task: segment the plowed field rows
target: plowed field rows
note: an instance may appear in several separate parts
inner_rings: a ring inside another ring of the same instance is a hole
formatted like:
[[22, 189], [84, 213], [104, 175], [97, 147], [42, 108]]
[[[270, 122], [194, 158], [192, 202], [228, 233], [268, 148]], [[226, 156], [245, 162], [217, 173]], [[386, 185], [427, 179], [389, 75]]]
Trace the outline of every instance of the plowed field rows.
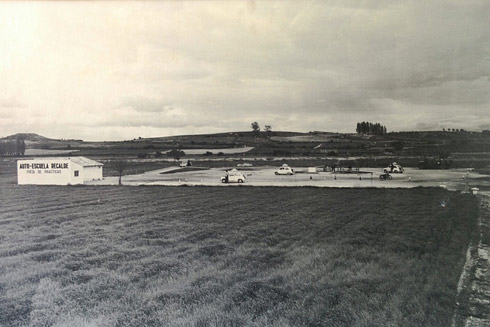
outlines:
[[454, 309], [457, 283], [465, 258], [466, 248], [474, 233], [478, 208], [475, 196], [457, 194], [438, 189], [347, 189], [224, 187], [68, 187], [18, 186], [12, 183], [2, 183], [0, 189], [0, 326], [357, 326], [449, 326]]

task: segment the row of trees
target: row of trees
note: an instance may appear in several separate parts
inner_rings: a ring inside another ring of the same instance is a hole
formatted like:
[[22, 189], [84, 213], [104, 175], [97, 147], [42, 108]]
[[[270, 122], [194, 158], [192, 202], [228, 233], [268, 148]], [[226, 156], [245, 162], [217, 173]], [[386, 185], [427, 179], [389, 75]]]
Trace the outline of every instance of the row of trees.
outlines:
[[[251, 122], [251, 127], [254, 134], [259, 135], [261, 130], [260, 126], [258, 122], [253, 122], [252, 124]], [[267, 136], [271, 136], [272, 132], [272, 126], [270, 125], [265, 125], [264, 127], [264, 131], [265, 131]]]
[[448, 128], [448, 129], [443, 128], [443, 132], [467, 132], [467, 130], [463, 129]]
[[386, 134], [387, 131], [386, 126], [380, 124], [380, 123], [363, 122], [361, 123], [357, 123], [356, 132], [360, 134], [362, 134], [382, 135]]
[[16, 139], [12, 140], [8, 140], [0, 141], [0, 156], [13, 156], [24, 155], [26, 146], [25, 147], [25, 143], [23, 139]]

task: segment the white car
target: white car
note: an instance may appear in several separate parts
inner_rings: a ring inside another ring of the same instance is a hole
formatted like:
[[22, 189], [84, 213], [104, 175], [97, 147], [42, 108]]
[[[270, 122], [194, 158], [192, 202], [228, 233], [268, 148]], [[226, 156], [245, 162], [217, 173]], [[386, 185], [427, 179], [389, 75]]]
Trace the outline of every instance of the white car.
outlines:
[[180, 166], [181, 168], [188, 167], [192, 166], [192, 164], [190, 160], [186, 160], [188, 161], [182, 161], [180, 162]]
[[247, 181], [246, 176], [240, 172], [236, 171], [237, 170], [233, 170], [228, 172], [227, 173], [225, 176], [221, 177], [221, 182], [224, 183], [243, 183]]
[[387, 167], [383, 169], [384, 173], [403, 173], [404, 171], [403, 167], [402, 166], [395, 163], [392, 164]]
[[294, 175], [294, 170], [290, 167], [285, 164], [279, 168], [275, 171], [275, 175]]
[[240, 163], [236, 165], [238, 166], [236, 167], [253, 167], [253, 164], [249, 163]]

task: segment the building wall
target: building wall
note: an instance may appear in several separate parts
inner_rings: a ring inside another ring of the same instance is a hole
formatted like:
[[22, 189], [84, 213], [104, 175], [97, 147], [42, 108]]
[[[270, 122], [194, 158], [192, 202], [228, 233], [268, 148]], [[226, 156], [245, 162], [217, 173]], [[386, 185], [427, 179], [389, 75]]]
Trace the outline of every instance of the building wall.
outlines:
[[102, 168], [94, 167], [84, 167], [65, 158], [59, 159], [54, 158], [42, 159], [17, 160], [18, 184], [21, 185], [31, 184], [40, 185], [72, 185], [81, 184], [85, 181], [97, 179], [102, 179]]
[[84, 181], [83, 176], [83, 166], [81, 166], [70, 161], [71, 167], [70, 181], [70, 185], [83, 184]]
[[102, 170], [103, 172], [102, 166], [96, 166], [94, 167], [84, 167], [83, 172], [83, 181], [101, 180], [102, 178]]
[[18, 185], [28, 184], [51, 185], [68, 185], [71, 181], [72, 167], [70, 160], [62, 159], [34, 159], [30, 160], [18, 160], [17, 164], [18, 178]]

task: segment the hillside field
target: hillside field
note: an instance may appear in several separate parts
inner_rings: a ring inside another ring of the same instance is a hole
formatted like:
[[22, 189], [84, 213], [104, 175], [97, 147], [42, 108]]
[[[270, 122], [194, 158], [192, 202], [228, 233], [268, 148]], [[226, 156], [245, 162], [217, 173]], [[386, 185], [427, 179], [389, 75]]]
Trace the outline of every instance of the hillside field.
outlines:
[[[408, 326], [449, 326], [456, 302], [456, 288], [465, 258], [466, 247], [474, 234], [478, 206], [475, 196], [451, 193], [441, 189], [346, 189], [218, 187], [66, 187], [18, 186], [12, 183], [1, 183], [0, 188], [0, 326]], [[439, 205], [443, 199], [448, 206]]]
[[[136, 159], [157, 159], [161, 161], [173, 160], [177, 155], [181, 159], [197, 161], [203, 161], [207, 164], [212, 160], [221, 160], [222, 165], [228, 160], [245, 160], [282, 158], [307, 161], [309, 165], [330, 165], [334, 163], [338, 166], [386, 167], [389, 163], [395, 161], [407, 167], [418, 167], [420, 161], [434, 164], [444, 158], [446, 166], [454, 168], [486, 168], [490, 162], [490, 136], [489, 132], [443, 131], [394, 132], [382, 135], [348, 134], [315, 131], [307, 133], [274, 131], [255, 133], [243, 132], [187, 135], [147, 138], [139, 138], [123, 141], [87, 142], [81, 140], [53, 139], [35, 134], [23, 133], [0, 138], [0, 143], [20, 139], [25, 140], [25, 156], [84, 156], [110, 164], [110, 160], [117, 159], [131, 160]], [[15, 153], [7, 156], [17, 157]]]

